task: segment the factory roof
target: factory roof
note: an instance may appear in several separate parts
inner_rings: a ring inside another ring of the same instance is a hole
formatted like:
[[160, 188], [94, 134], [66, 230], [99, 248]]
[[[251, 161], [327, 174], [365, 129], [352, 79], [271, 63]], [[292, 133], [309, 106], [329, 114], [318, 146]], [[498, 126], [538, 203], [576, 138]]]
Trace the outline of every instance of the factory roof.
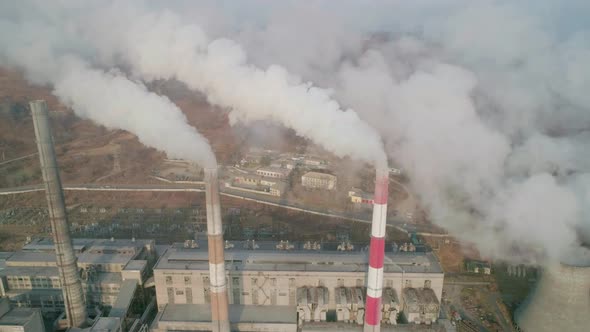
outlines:
[[[338, 322], [303, 322], [301, 329], [302, 332], [324, 332], [328, 331], [341, 332], [359, 332], [363, 331], [363, 327], [364, 326], [350, 323]], [[409, 324], [385, 325], [381, 325], [380, 331], [385, 332], [409, 332], [413, 331], [430, 332], [439, 332], [448, 331], [441, 325], [436, 323], [427, 325], [423, 324]]]
[[7, 266], [18, 266], [19, 262], [28, 263], [36, 262], [41, 263], [46, 263], [50, 265], [55, 265], [56, 263], [55, 252], [46, 252], [24, 251], [18, 251], [13, 254], [6, 262]]
[[[72, 240], [74, 250], [78, 252], [88, 249], [93, 249], [97, 250], [108, 247], [110, 248], [114, 247], [121, 248], [140, 248], [153, 243], [154, 241], [150, 239], [110, 239], [88, 238], [76, 238]], [[49, 251], [54, 252], [54, 246], [52, 238], [35, 238], [29, 243], [23, 246], [23, 251]]]
[[301, 177], [304, 178], [313, 178], [325, 180], [332, 180], [336, 178], [337, 177], [331, 174], [315, 172], [307, 172]]
[[120, 273], [112, 272], [100, 272], [96, 274], [98, 279], [97, 282], [105, 284], [121, 284], [123, 280], [122, 281], [122, 277]]
[[137, 287], [137, 281], [132, 279], [124, 281], [122, 285], [118, 296], [110, 311], [109, 316], [114, 317], [118, 317], [124, 319], [127, 314], [130, 305]]
[[85, 252], [77, 256], [79, 264], [119, 264], [124, 265], [134, 258], [135, 254], [123, 254], [93, 253]]
[[24, 308], [14, 308], [8, 312], [0, 317], [0, 326], [4, 325], [4, 326], [8, 325], [17, 326], [22, 326], [26, 324], [33, 319], [37, 314], [40, 318], [40, 309]]
[[147, 260], [130, 260], [124, 268], [124, 270], [144, 270], [147, 265]]
[[100, 317], [93, 325], [89, 330], [89, 332], [95, 332], [101, 331], [99, 332], [110, 331], [116, 331], [120, 328], [121, 322], [120, 318], [114, 317]]
[[[268, 323], [297, 323], [297, 311], [295, 306], [263, 306], [241, 305], [235, 305], [229, 304], [229, 319], [231, 323], [245, 322]], [[162, 311], [158, 321], [162, 322], [166, 321], [177, 322], [181, 321], [196, 322], [211, 322], [211, 310], [210, 305], [200, 304], [167, 304]]]
[[57, 267], [45, 266], [8, 266], [0, 270], [0, 275], [11, 276], [59, 276], [59, 273]]
[[[367, 271], [367, 252], [309, 251], [296, 250], [290, 251], [266, 250], [237, 250], [233, 249], [225, 252], [226, 265], [228, 269], [242, 271], [308, 271], [331, 272], [354, 272]], [[384, 272], [389, 273], [443, 273], [442, 269], [436, 257], [431, 253], [423, 253], [414, 252], [410, 253], [386, 253], [384, 261]], [[200, 243], [200, 248], [193, 249], [172, 247], [161, 257], [154, 269], [177, 269], [208, 270], [207, 244]]]
[[[6, 266], [18, 266], [24, 263], [36, 263], [55, 266], [56, 262], [55, 252], [22, 251], [14, 253], [6, 262]], [[134, 258], [135, 254], [120, 254], [100, 253], [82, 252], [77, 255], [79, 264], [120, 264], [124, 265]]]
[[279, 173], [285, 176], [289, 174], [291, 172], [290, 170], [278, 167], [262, 167], [257, 169], [257, 172], [270, 172]]
[[[54, 248], [53, 240], [49, 238], [35, 238], [29, 243], [23, 246], [22, 250], [29, 251], [55, 251], [55, 246]], [[73, 247], [75, 251], [80, 251], [84, 249], [88, 245], [94, 241], [91, 239], [73, 239]]]

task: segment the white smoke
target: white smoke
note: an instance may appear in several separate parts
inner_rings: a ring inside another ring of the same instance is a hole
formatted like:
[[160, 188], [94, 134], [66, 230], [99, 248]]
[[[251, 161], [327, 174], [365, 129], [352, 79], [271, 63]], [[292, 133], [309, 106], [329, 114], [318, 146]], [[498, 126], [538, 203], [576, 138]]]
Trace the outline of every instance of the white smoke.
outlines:
[[169, 157], [193, 161], [207, 168], [213, 168], [217, 166], [215, 157], [207, 140], [188, 124], [185, 114], [166, 97], [159, 96], [148, 91], [143, 84], [131, 81], [118, 73], [94, 70], [83, 64], [73, 63], [66, 67], [63, 77], [54, 82], [54, 94], [66, 105], [72, 108], [78, 115], [110, 128], [123, 129], [135, 134], [141, 142], [147, 146], [166, 152]]
[[[248, 6], [207, 1], [197, 3], [105, 2], [59, 2], [60, 6], [37, 2], [40, 12], [16, 5], [7, 5], [6, 18], [40, 16], [50, 23], [45, 35], [62, 37], [46, 43], [61, 52], [66, 48], [96, 66], [117, 67], [144, 80], [175, 78], [206, 94], [210, 102], [230, 109], [230, 120], [247, 122], [267, 119], [286, 126], [341, 156], [349, 155], [370, 162], [384, 163], [380, 137], [362, 121], [366, 121], [383, 137], [387, 154], [403, 167], [411, 179], [412, 187], [432, 216], [433, 221], [460, 238], [475, 243], [484, 255], [507, 258], [517, 249], [538, 250], [557, 259], [589, 237], [590, 158], [586, 152], [590, 146], [587, 132], [590, 121], [590, 100], [586, 91], [590, 75], [590, 37], [585, 19], [590, 12], [587, 0], [572, 0], [565, 2], [533, 1], [508, 2], [499, 0], [435, 0], [363, 2], [344, 0], [337, 2], [317, 0], [312, 8], [291, 2], [273, 3], [252, 0]], [[46, 77], [41, 61], [26, 61], [36, 77]], [[205, 12], [210, 17], [224, 17], [214, 23], [203, 17]], [[22, 31], [36, 31], [24, 23]], [[235, 39], [210, 39], [208, 35]], [[320, 84], [312, 88], [309, 79]], [[231, 22], [222, 28], [219, 21]], [[377, 35], [369, 30], [387, 32]]]
[[[246, 54], [240, 45], [230, 39], [218, 39], [210, 41], [198, 25], [182, 23], [178, 16], [169, 11], [153, 12], [131, 5], [121, 7], [118, 3], [87, 19], [84, 28], [88, 39], [94, 41], [107, 62], [120, 62], [138, 76], [146, 80], [161, 79], [176, 79], [186, 84], [189, 88], [203, 92], [210, 103], [230, 109], [230, 123], [250, 123], [261, 120], [268, 120], [292, 129], [299, 135], [309, 139], [340, 157], [347, 156], [384, 167], [387, 163], [380, 136], [376, 131], [361, 120], [353, 110], [344, 110], [331, 96], [331, 91], [318, 88], [288, 72], [281, 66], [271, 65], [264, 69], [248, 64]], [[104, 35], [104, 30], [117, 26], [120, 33]]]
[[205, 167], [217, 167], [216, 159], [207, 140], [188, 124], [185, 114], [167, 98], [148, 91], [142, 83], [132, 81], [116, 70], [106, 72], [92, 67], [77, 56], [68, 52], [69, 35], [60, 28], [46, 24], [42, 21], [14, 22], [9, 19], [0, 18], [0, 43], [3, 47], [0, 51], [0, 65], [22, 69], [30, 80], [39, 84], [51, 84], [55, 95], [66, 105], [72, 108], [77, 115], [109, 128], [123, 129], [132, 132], [144, 144], [164, 152], [170, 157], [191, 160]]
[[[462, 239], [475, 243], [484, 255], [517, 260], [514, 249], [534, 249], [560, 260], [589, 236], [588, 181], [584, 181], [590, 169], [587, 151], [590, 145], [586, 132], [590, 121], [590, 102], [587, 91], [590, 63], [590, 38], [584, 18], [590, 13], [588, 2], [575, 0], [566, 2], [528, 1], [513, 3], [503, 1], [423, 0], [411, 2], [397, 1], [374, 3], [369, 11], [352, 1], [338, 2], [338, 8], [326, 1], [319, 1], [324, 8], [323, 16], [315, 11], [313, 15], [297, 6], [285, 6], [278, 15], [290, 14], [287, 20], [271, 19], [257, 29], [238, 34], [261, 66], [268, 63], [267, 54], [275, 54], [275, 61], [334, 88], [335, 96], [342, 104], [352, 107], [384, 136], [388, 153], [410, 176], [413, 188], [429, 211], [434, 221]], [[316, 54], [317, 45], [330, 45], [330, 53], [320, 61], [293, 58], [289, 43], [281, 43], [275, 31], [284, 31], [287, 36], [294, 34], [307, 41], [298, 44], [298, 54]], [[326, 22], [331, 27], [318, 34], [299, 25], [305, 18], [307, 26], [317, 27]], [[359, 36], [359, 28], [368, 28], [377, 31], [386, 31], [385, 35], [366, 34]], [[344, 36], [351, 37], [338, 47], [333, 44]], [[340, 20], [346, 23], [334, 27]]]

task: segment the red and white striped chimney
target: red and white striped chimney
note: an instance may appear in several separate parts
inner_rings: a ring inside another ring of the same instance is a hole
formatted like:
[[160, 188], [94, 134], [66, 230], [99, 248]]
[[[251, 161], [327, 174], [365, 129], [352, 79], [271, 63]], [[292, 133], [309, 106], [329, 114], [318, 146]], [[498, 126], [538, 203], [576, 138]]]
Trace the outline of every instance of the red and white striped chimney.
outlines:
[[389, 175], [388, 168], [376, 169], [376, 180], [370, 244], [369, 255], [369, 264], [367, 280], [367, 292], [365, 310], [365, 317], [364, 332], [371, 332], [380, 331], [381, 312], [383, 277], [383, 269], [385, 242], [387, 208]]
[[203, 170], [205, 174], [206, 196], [207, 228], [208, 240], [208, 251], [210, 278], [210, 290], [212, 321], [211, 328], [212, 332], [229, 332], [230, 328], [228, 306], [228, 298], [226, 280], [226, 274], [224, 254], [223, 229], [221, 215], [218, 182], [218, 172], [217, 168], [207, 168]]

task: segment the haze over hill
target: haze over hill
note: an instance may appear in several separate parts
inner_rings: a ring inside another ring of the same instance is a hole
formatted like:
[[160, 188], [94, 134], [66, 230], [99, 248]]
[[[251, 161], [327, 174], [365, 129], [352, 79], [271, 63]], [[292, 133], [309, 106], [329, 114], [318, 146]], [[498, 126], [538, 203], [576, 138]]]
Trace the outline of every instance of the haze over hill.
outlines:
[[[272, 3], [254, 1], [247, 6], [236, 4], [223, 6], [211, 1], [161, 3], [148, 1], [114, 2], [62, 2], [58, 4], [30, 1], [21, 6], [6, 4], [2, 16], [2, 64], [22, 69], [33, 82], [59, 84], [70, 65], [60, 57], [69, 55], [89, 64], [91, 68], [141, 86], [156, 79], [178, 79], [228, 112], [231, 123], [267, 120], [287, 127], [337, 155], [354, 157], [367, 162], [384, 163], [382, 139], [388, 156], [408, 171], [413, 187], [430, 212], [433, 221], [464, 240], [475, 242], [485, 256], [532, 260], [538, 255], [514, 255], [532, 251], [557, 259], [588, 239], [590, 228], [588, 204], [590, 189], [587, 125], [589, 121], [590, 100], [587, 93], [590, 46], [587, 22], [583, 18], [589, 13], [587, 1], [550, 2], [532, 1], [509, 3], [504, 1], [428, 0], [413, 2], [377, 2], [364, 7], [372, 15], [359, 18], [360, 5], [353, 1], [319, 1], [309, 8], [294, 2]], [[30, 43], [45, 46], [31, 58], [20, 57], [32, 50]], [[55, 61], [56, 66], [44, 67], [39, 59]], [[42, 26], [47, 33], [42, 38], [36, 34]], [[72, 89], [60, 94], [67, 101]], [[76, 103], [67, 104], [80, 113]]]

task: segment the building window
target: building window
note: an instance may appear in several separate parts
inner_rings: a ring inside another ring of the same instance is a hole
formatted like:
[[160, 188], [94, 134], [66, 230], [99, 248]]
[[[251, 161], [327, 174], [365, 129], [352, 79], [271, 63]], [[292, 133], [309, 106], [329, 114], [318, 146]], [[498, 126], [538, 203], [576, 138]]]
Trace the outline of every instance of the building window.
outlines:
[[405, 280], [405, 288], [412, 288], [412, 284], [411, 280]]
[[168, 299], [168, 303], [173, 304], [175, 303], [174, 288], [172, 287], [168, 287], [167, 290]]
[[193, 303], [192, 290], [191, 288], [185, 288], [186, 297], [186, 301], [188, 304], [192, 304]]
[[387, 280], [386, 281], [386, 287], [389, 288], [393, 288], [393, 280], [389, 280], [391, 279]]
[[184, 280], [185, 285], [190, 285], [191, 283], [191, 278], [190, 276], [186, 276], [185, 275]]
[[431, 288], [431, 280], [425, 280], [424, 283], [424, 288]]
[[356, 287], [363, 287], [364, 285], [364, 283], [362, 279], [356, 279]]
[[184, 295], [184, 291], [180, 290], [176, 290], [175, 294], [178, 295]]
[[167, 285], [171, 285], [173, 283], [172, 276], [166, 276], [166, 283]]

